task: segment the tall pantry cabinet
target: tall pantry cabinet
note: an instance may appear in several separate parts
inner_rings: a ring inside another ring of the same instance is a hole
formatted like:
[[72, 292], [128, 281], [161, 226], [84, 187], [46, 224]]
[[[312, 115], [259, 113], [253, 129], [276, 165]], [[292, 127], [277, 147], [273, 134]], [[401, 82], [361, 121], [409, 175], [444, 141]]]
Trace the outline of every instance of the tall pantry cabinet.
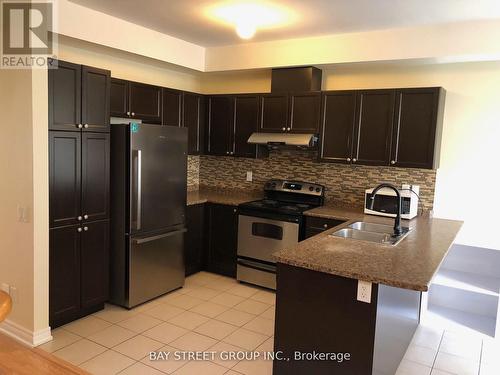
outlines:
[[59, 61], [58, 68], [49, 70], [49, 226], [49, 317], [51, 328], [56, 327], [101, 309], [108, 298], [109, 276], [109, 206], [110, 162], [109, 105], [110, 71]]

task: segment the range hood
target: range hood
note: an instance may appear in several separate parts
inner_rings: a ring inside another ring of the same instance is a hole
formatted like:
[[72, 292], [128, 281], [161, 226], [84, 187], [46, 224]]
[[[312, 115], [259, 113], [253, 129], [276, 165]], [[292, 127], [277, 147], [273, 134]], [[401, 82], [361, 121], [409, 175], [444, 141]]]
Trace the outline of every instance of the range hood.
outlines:
[[[272, 69], [271, 86], [271, 93], [277, 93], [310, 92], [316, 92], [321, 90], [322, 72], [320, 69], [310, 66], [306, 67], [298, 67], [290, 68]], [[278, 130], [274, 133], [255, 132], [248, 139], [248, 144], [265, 145], [271, 148], [278, 148], [285, 147], [307, 149], [315, 147], [318, 139], [316, 134], [306, 134], [284, 133]]]
[[302, 134], [280, 133], [263, 133], [255, 132], [249, 137], [248, 142], [250, 144], [262, 145], [266, 145], [272, 148], [278, 148], [276, 147], [286, 146], [302, 148], [310, 148], [315, 146], [317, 138], [314, 134]]

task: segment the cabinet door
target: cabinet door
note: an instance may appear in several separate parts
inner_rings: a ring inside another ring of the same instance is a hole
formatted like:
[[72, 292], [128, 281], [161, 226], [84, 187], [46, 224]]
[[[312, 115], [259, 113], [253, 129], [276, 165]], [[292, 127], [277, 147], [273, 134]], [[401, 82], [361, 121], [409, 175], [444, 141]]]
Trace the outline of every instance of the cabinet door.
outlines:
[[84, 66], [82, 68], [82, 122], [84, 126], [83, 131], [98, 131], [109, 132], [110, 110], [109, 111], [110, 95], [110, 71]]
[[89, 221], [105, 219], [109, 219], [109, 210], [110, 156], [110, 138], [109, 134], [103, 133], [83, 133], [82, 138], [82, 216], [85, 221]]
[[140, 119], [147, 123], [156, 123], [161, 124], [161, 89], [160, 87], [134, 82], [129, 82], [129, 104], [131, 117]]
[[129, 81], [113, 78], [112, 78], [110, 82], [110, 115], [116, 117], [129, 117], [130, 114], [129, 109]]
[[207, 265], [209, 271], [232, 277], [236, 277], [236, 260], [237, 238], [238, 223], [237, 208], [234, 206], [215, 204], [209, 204], [208, 207], [207, 223], [208, 243], [208, 254]]
[[182, 92], [180, 91], [163, 88], [162, 91], [162, 125], [172, 126], [176, 126], [180, 127], [182, 124]]
[[81, 233], [81, 302], [82, 308], [85, 308], [101, 304], [108, 300], [109, 282], [109, 222], [107, 221], [101, 221], [86, 223], [83, 226], [83, 230]]
[[81, 132], [69, 132], [49, 131], [49, 215], [50, 227], [77, 224], [81, 219]]
[[315, 92], [313, 93], [298, 93], [290, 95], [290, 114], [288, 130], [294, 133], [312, 133], [316, 134], [319, 133], [320, 112], [321, 100], [321, 92]]
[[264, 94], [261, 98], [261, 111], [260, 131], [265, 132], [281, 132], [286, 130], [288, 126], [288, 95], [284, 94], [281, 95], [277, 94]]
[[259, 121], [259, 105], [260, 103], [259, 96], [255, 95], [246, 95], [244, 96], [236, 96], [234, 104], [234, 116], [233, 139], [233, 152], [235, 156], [250, 157], [256, 157], [256, 146], [252, 145], [247, 142], [251, 134], [258, 131]]
[[329, 161], [343, 163], [350, 163], [352, 158], [352, 147], [356, 108], [356, 93], [353, 91], [334, 91], [332, 92], [327, 92], [323, 94], [322, 120], [320, 139], [320, 159], [324, 161]]
[[49, 117], [49, 130], [61, 130], [80, 131], [78, 125], [81, 124], [81, 65], [60, 61], [59, 60], [57, 69], [49, 69], [48, 74]]
[[187, 206], [186, 213], [186, 222], [187, 230], [184, 243], [185, 249], [185, 268], [186, 276], [193, 274], [202, 270], [204, 262], [204, 204], [199, 204], [197, 205]]
[[396, 99], [397, 103], [396, 116], [393, 137], [391, 157], [391, 165], [400, 167], [421, 168], [433, 168], [435, 163], [434, 159], [435, 149], [436, 133], [440, 110], [440, 95], [443, 89], [437, 88], [418, 88], [414, 89], [404, 89], [398, 90]]
[[191, 93], [183, 93], [183, 126], [188, 128], [188, 154], [193, 155], [198, 155], [203, 153], [204, 149], [204, 100], [203, 96]]
[[390, 159], [390, 150], [394, 116], [395, 98], [395, 90], [367, 90], [358, 92], [356, 101], [358, 108], [355, 128], [354, 151], [352, 162], [357, 164], [374, 165], [389, 165]]
[[233, 123], [233, 97], [229, 96], [213, 96], [209, 98], [208, 137], [208, 153], [212, 155], [228, 155], [232, 152], [231, 139], [231, 135]]
[[77, 225], [50, 229], [49, 235], [49, 320], [52, 327], [58, 326], [74, 319], [77, 317], [80, 309], [80, 233], [81, 227]]

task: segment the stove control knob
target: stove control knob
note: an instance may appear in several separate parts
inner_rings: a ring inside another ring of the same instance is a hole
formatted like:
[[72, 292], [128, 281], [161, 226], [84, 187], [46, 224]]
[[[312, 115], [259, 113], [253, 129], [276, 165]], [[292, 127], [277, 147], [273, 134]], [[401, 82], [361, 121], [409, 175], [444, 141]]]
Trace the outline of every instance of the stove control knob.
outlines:
[[313, 186], [310, 186], [309, 189], [309, 191], [313, 191], [314, 190]]
[[321, 189], [318, 187], [315, 189], [317, 190], [315, 191], [319, 193]]
[[277, 187], [276, 186], [276, 183], [272, 183], [271, 186], [273, 188]]

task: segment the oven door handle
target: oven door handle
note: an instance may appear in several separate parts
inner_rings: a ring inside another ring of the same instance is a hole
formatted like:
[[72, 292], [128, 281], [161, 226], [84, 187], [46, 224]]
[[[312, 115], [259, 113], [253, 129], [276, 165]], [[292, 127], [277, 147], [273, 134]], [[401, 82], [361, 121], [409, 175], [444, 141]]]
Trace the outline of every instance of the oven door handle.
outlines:
[[276, 272], [276, 267], [271, 265], [256, 262], [244, 259], [238, 258], [237, 263], [238, 264], [245, 267], [251, 268], [257, 270], [271, 273], [275, 274]]

